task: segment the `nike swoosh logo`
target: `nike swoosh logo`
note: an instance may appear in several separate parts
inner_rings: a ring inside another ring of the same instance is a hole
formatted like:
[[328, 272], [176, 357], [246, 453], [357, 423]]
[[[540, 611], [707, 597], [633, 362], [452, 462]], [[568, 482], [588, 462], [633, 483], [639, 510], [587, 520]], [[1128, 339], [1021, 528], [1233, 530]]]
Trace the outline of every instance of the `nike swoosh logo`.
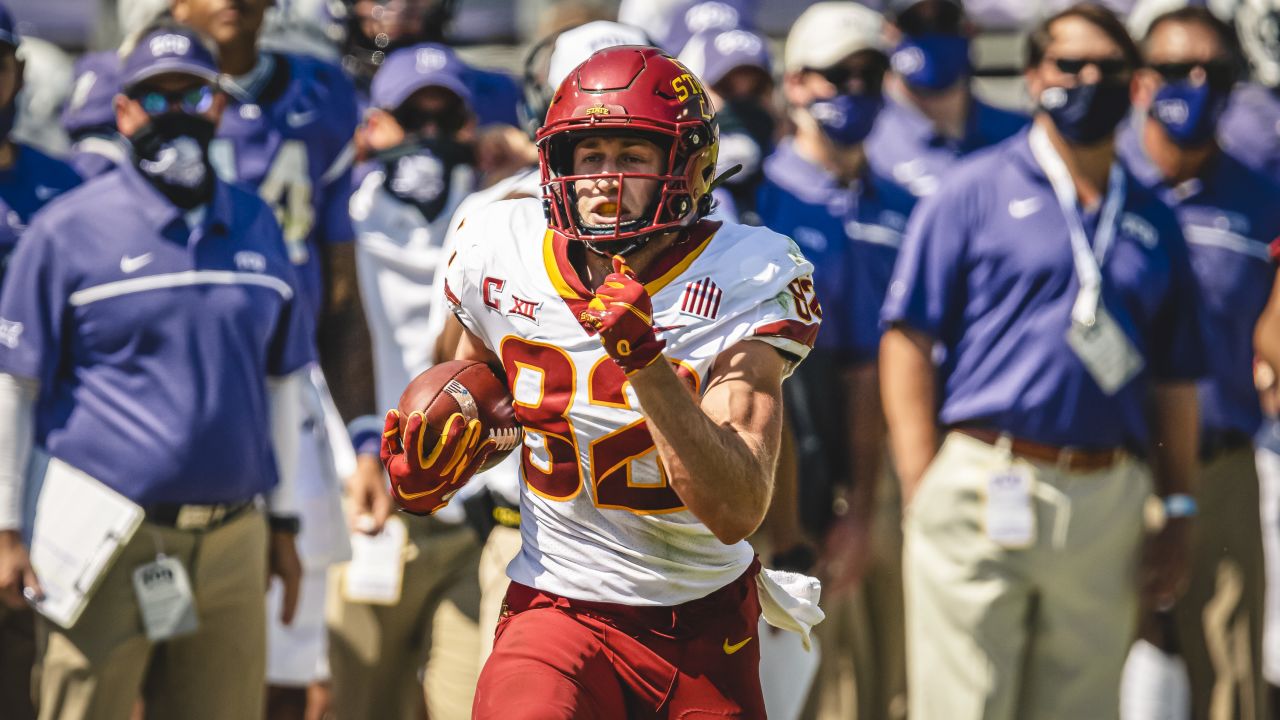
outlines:
[[303, 112], [290, 112], [286, 113], [286, 122], [292, 127], [297, 128], [309, 124], [316, 118], [317, 114], [315, 111], [307, 111]]
[[681, 325], [661, 326], [654, 325], [653, 328], [654, 332], [657, 333], [665, 332], [683, 328], [687, 326], [682, 324]]
[[1016, 219], [1021, 219], [1030, 216], [1039, 210], [1041, 206], [1040, 198], [1034, 197], [1010, 201], [1008, 208], [1010, 216]]
[[415, 500], [432, 494], [438, 491], [443, 483], [429, 490], [418, 492], [405, 493], [399, 486], [394, 487], [399, 497], [407, 501]]
[[121, 257], [120, 266], [121, 271], [127, 274], [135, 272], [150, 263], [153, 259], [153, 254], [149, 252], [135, 257], [125, 256]]
[[726, 637], [724, 641], [723, 646], [723, 650], [726, 655], [733, 655], [747, 645], [751, 641], [752, 637], [747, 637], [747, 638], [735, 644], [731, 645]]

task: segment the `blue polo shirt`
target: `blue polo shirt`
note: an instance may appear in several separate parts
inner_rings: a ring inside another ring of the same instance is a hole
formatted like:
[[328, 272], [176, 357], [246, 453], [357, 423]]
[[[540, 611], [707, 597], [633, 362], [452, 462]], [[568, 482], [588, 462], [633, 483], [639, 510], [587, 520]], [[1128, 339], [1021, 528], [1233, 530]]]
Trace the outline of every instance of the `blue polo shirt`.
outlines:
[[231, 93], [210, 152], [221, 179], [251, 187], [276, 211], [291, 260], [297, 265], [302, 294], [317, 315], [323, 306], [325, 289], [321, 260], [326, 244], [350, 242], [355, 238], [349, 215], [349, 200], [353, 191], [351, 165], [355, 155], [352, 140], [357, 122], [355, 88], [339, 66], [314, 58], [296, 55], [266, 53], [260, 59], [260, 68], [266, 71], [248, 98], [239, 92]]
[[[1088, 448], [1145, 447], [1148, 436], [1144, 407], [1150, 381], [1194, 380], [1203, 374], [1204, 362], [1196, 311], [1198, 300], [1186, 244], [1172, 210], [1130, 177], [1114, 241], [1102, 267], [1104, 304], [1145, 360], [1145, 369], [1112, 396], [1104, 394], [1067, 342], [1071, 310], [1079, 289], [1066, 222], [1049, 181], [1035, 160], [1025, 132], [960, 164], [940, 191], [920, 204], [911, 218], [882, 315], [886, 324], [900, 323], [932, 335], [940, 344], [944, 356], [938, 369], [942, 424], [977, 423], [1041, 443]], [[1096, 212], [1085, 218], [1086, 231], [1092, 240], [1098, 221]]]
[[937, 132], [932, 122], [916, 109], [891, 97], [886, 97], [886, 102], [865, 144], [868, 160], [874, 172], [899, 184], [921, 198], [937, 191], [943, 178], [961, 157], [1009, 138], [1026, 127], [1029, 121], [1027, 116], [991, 106], [973, 96], [964, 137], [958, 140]]
[[1258, 84], [1240, 85], [1232, 94], [1229, 104], [1219, 124], [1218, 137], [1221, 146], [1246, 165], [1267, 175], [1280, 184], [1280, 95], [1277, 91]]
[[294, 269], [286, 257], [275, 216], [257, 196], [219, 183], [202, 223], [189, 230], [186, 217], [146, 182], [131, 165], [123, 165], [61, 197], [38, 215], [15, 252], [0, 300], [0, 371], [41, 382], [35, 438], [50, 454], [90, 474], [140, 504], [235, 502], [270, 490], [278, 481], [271, 446], [265, 378], [289, 373], [313, 360], [311, 319], [299, 297]]
[[916, 199], [904, 189], [871, 173], [853, 184], [842, 184], [823, 168], [801, 156], [790, 139], [783, 140], [763, 165], [764, 178], [758, 192], [757, 210], [765, 227], [793, 238], [815, 266], [814, 277], [817, 296], [823, 300], [824, 328], [817, 341], [818, 348], [835, 350], [852, 362], [875, 360], [880, 334], [878, 318], [905, 226]]
[[55, 197], [80, 184], [81, 178], [70, 166], [45, 154], [30, 146], [14, 143], [16, 158], [12, 166], [0, 172], [0, 280], [4, 275], [4, 267], [18, 240], [37, 211]]
[[1188, 244], [1192, 266], [1200, 291], [1200, 308], [1208, 374], [1199, 384], [1201, 423], [1206, 430], [1234, 430], [1253, 435], [1263, 418], [1252, 374], [1254, 327], [1270, 295], [1276, 271], [1270, 252], [1271, 243], [1280, 237], [1280, 186], [1228, 154], [1220, 153], [1201, 179], [1192, 179], [1173, 187], [1166, 183], [1141, 146], [1138, 128], [1127, 124], [1119, 140], [1120, 154], [1135, 176], [1174, 209]]

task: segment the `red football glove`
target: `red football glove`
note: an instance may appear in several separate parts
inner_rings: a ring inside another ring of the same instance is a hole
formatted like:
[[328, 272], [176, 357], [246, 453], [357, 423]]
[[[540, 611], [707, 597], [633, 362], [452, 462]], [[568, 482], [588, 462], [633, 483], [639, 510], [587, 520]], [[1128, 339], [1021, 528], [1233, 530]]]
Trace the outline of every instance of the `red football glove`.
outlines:
[[654, 330], [652, 302], [646, 290], [620, 256], [613, 256], [614, 272], [606, 277], [603, 284], [595, 290], [595, 297], [590, 302], [587, 310], [581, 313], [579, 320], [583, 325], [597, 331], [608, 355], [629, 375], [648, 366], [660, 358], [666, 342], [657, 338]]
[[483, 431], [479, 420], [468, 421], [460, 412], [449, 417], [444, 429], [432, 445], [427, 445], [426, 431], [423, 415], [416, 411], [407, 418], [403, 440], [399, 436], [399, 412], [393, 409], [387, 413], [380, 449], [381, 460], [389, 475], [394, 499], [404, 510], [416, 514], [431, 514], [444, 506], [456, 491], [470, 479], [494, 449], [496, 443], [491, 439], [480, 440]]

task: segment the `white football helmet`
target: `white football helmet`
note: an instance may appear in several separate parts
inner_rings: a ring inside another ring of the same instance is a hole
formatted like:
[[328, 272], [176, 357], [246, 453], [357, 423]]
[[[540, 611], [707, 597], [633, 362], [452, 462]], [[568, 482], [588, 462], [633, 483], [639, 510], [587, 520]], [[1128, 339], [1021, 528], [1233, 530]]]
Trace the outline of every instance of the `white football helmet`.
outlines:
[[1164, 14], [1192, 4], [1205, 6], [1216, 16], [1226, 22], [1231, 23], [1236, 7], [1243, 0], [1201, 0], [1194, 2], [1187, 0], [1138, 0], [1129, 13], [1126, 23], [1132, 37], [1139, 42], [1143, 40], [1153, 20]]
[[1236, 29], [1245, 55], [1252, 69], [1254, 78], [1261, 84], [1271, 87], [1280, 86], [1280, 0], [1240, 0], [1235, 17]]

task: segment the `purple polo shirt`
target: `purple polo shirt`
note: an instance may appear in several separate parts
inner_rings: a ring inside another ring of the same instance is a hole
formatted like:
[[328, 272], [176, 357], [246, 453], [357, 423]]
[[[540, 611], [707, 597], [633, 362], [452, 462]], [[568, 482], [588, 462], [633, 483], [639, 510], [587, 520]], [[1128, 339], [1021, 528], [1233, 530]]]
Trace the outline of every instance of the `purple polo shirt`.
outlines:
[[792, 141], [787, 138], [763, 164], [764, 177], [757, 195], [757, 210], [764, 226], [794, 239], [815, 267], [814, 278], [817, 295], [823, 300], [824, 332], [819, 335], [816, 348], [837, 350], [850, 362], [868, 362], [876, 358], [880, 336], [879, 315], [905, 226], [916, 199], [906, 190], [869, 172], [859, 181], [843, 185], [827, 171], [798, 154]]
[[55, 197], [80, 184], [81, 177], [67, 164], [51, 157], [30, 146], [14, 143], [16, 155], [14, 163], [10, 168], [0, 171], [0, 284], [2, 284], [6, 262], [35, 213]]
[[14, 254], [0, 304], [0, 371], [40, 381], [35, 441], [51, 453], [141, 504], [235, 502], [269, 491], [277, 482], [268, 417], [266, 377], [285, 375], [313, 360], [311, 317], [299, 300], [295, 270], [286, 258], [275, 216], [255, 195], [219, 183], [203, 223], [189, 231], [185, 216], [145, 181], [131, 165], [125, 165], [59, 198], [37, 216]]
[[[1145, 447], [1149, 432], [1143, 408], [1150, 382], [1192, 380], [1202, 376], [1205, 364], [1196, 313], [1198, 300], [1186, 244], [1172, 210], [1130, 177], [1116, 237], [1102, 267], [1104, 304], [1145, 360], [1145, 369], [1113, 395], [1105, 395], [1066, 341], [1071, 309], [1079, 290], [1066, 223], [1050, 183], [1035, 160], [1025, 132], [959, 164], [939, 192], [922, 202], [911, 217], [882, 315], [885, 324], [902, 324], [929, 334], [939, 342], [944, 356], [938, 368], [942, 424], [976, 423], [1042, 443], [1086, 448]], [[1098, 221], [1096, 212], [1085, 218], [1086, 233], [1093, 239]]]
[[269, 56], [274, 68], [254, 97], [231, 95], [210, 154], [223, 180], [252, 187], [277, 212], [289, 256], [297, 267], [303, 296], [317, 314], [323, 303], [322, 247], [326, 244], [348, 242], [354, 238], [348, 207], [352, 189], [351, 163], [354, 157], [352, 140], [358, 119], [354, 87], [339, 67], [314, 58], [282, 54]]
[[1232, 94], [1231, 99], [1219, 125], [1218, 138], [1221, 146], [1246, 165], [1271, 177], [1273, 182], [1280, 183], [1280, 95], [1277, 91], [1258, 84], [1240, 85]]
[[930, 120], [913, 107], [887, 96], [885, 104], [865, 144], [869, 163], [874, 172], [901, 185], [918, 197], [927, 196], [937, 191], [943, 178], [961, 157], [1009, 138], [1026, 127], [1029, 119], [1024, 115], [991, 106], [974, 97], [968, 118], [965, 136], [958, 140], [939, 134]]
[[1261, 173], [1251, 169], [1227, 153], [1219, 154], [1201, 179], [1193, 179], [1173, 187], [1165, 182], [1140, 145], [1138, 128], [1128, 123], [1119, 140], [1120, 154], [1135, 176], [1174, 209], [1188, 244], [1192, 266], [1200, 291], [1200, 308], [1208, 375], [1199, 384], [1201, 423], [1206, 430], [1234, 430], [1253, 435], [1263, 418], [1252, 374], [1254, 328], [1272, 290], [1276, 270], [1269, 245], [1280, 236], [1280, 186]]

